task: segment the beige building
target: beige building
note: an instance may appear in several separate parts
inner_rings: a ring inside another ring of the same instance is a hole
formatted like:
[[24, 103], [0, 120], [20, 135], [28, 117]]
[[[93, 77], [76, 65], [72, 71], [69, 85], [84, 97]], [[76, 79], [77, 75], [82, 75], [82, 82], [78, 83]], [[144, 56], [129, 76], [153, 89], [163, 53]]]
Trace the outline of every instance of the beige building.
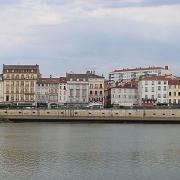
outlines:
[[0, 102], [1, 104], [4, 100], [3, 86], [3, 76], [4, 75], [0, 74]]
[[169, 102], [169, 105], [178, 105], [176, 104], [180, 105], [180, 80], [176, 79], [172, 80], [169, 80], [169, 94], [168, 98]]
[[92, 104], [104, 105], [104, 91], [105, 81], [104, 77], [97, 75], [93, 74], [89, 73], [91, 74], [87, 74], [89, 83], [89, 102], [90, 106], [91, 104], [94, 105]]
[[13, 103], [22, 104], [26, 103], [30, 104], [35, 105], [36, 99], [36, 85], [37, 81], [40, 77], [40, 74], [39, 65], [3, 65], [3, 69], [4, 89], [4, 102], [9, 103]]

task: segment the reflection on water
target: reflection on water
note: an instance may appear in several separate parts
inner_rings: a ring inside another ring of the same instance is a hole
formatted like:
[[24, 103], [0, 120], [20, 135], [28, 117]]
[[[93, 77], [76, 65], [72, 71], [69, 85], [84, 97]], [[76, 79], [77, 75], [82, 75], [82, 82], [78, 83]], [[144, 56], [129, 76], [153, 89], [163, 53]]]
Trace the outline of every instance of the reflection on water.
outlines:
[[56, 179], [69, 180], [107, 180], [111, 179], [116, 180], [157, 180], [177, 180], [180, 176], [180, 125], [136, 125], [130, 124], [126, 125], [120, 124], [83, 124], [39, 123], [21, 123], [19, 124], [0, 124], [0, 179], [4, 180], [8, 179], [19, 180], [33, 179], [42, 180]]

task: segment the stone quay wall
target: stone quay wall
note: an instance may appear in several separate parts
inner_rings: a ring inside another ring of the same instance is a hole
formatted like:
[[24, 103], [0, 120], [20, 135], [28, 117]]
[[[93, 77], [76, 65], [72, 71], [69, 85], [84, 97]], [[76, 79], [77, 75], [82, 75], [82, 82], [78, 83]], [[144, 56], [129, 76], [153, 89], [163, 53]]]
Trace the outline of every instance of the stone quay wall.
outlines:
[[129, 109], [113, 110], [109, 109], [97, 110], [71, 110], [73, 109], [63, 110], [57, 109], [53, 110], [31, 109], [17, 110], [13, 110], [7, 109], [9, 110], [0, 110], [0, 119], [3, 120], [22, 121], [28, 121], [26, 120], [35, 121], [61, 121], [65, 122], [72, 121], [97, 122], [97, 121], [104, 122], [169, 122], [173, 122], [180, 123], [180, 109], [145, 109], [147, 110], [141, 109], [136, 109], [138, 110], [133, 109]]

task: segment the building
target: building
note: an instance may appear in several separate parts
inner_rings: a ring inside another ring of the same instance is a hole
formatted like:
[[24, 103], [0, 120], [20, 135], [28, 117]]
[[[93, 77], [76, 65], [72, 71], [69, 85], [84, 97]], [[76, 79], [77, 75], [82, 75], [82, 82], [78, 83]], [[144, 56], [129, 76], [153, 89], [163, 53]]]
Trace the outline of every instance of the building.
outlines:
[[169, 80], [168, 85], [169, 83], [169, 93], [168, 95], [169, 105], [180, 105], [180, 79], [175, 79], [173, 80]]
[[4, 95], [3, 90], [4, 92], [3, 87], [3, 76], [4, 75], [0, 74], [0, 103], [3, 103], [4, 101]]
[[66, 78], [62, 77], [58, 78], [54, 78], [50, 77], [51, 78], [40, 78], [38, 82], [37, 83], [37, 103], [40, 105], [46, 104], [46, 105], [50, 106], [54, 104], [59, 105], [65, 104], [67, 100], [67, 83]]
[[165, 76], [144, 76], [139, 79], [138, 86], [138, 91], [139, 105], [143, 106], [147, 106], [160, 105], [167, 105], [168, 103], [168, 81], [169, 79]]
[[138, 92], [137, 85], [131, 84], [132, 83], [127, 83], [123, 85], [117, 85], [108, 89], [105, 93], [106, 95], [106, 107], [115, 106], [133, 106], [138, 104]]
[[104, 106], [104, 96], [105, 80], [103, 76], [96, 75], [91, 73], [87, 73], [87, 76], [89, 84], [89, 104], [92, 105], [96, 105], [94, 104]]
[[109, 82], [112, 83], [119, 82], [123, 80], [127, 81], [129, 80], [138, 78], [145, 75], [156, 75], [158, 76], [171, 75], [171, 71], [168, 66], [164, 66], [166, 67], [153, 67], [137, 68], [131, 68], [133, 69], [129, 68], [125, 69], [115, 70], [114, 71], [109, 73]]
[[65, 105], [67, 102], [67, 81], [66, 77], [60, 77], [59, 80], [59, 88], [58, 97], [58, 101], [59, 105]]
[[13, 103], [25, 105], [25, 104], [34, 105], [36, 104], [36, 84], [41, 75], [40, 74], [39, 65], [3, 65], [3, 70], [4, 90], [4, 102], [7, 103]]
[[89, 85], [88, 78], [86, 74], [76, 74], [68, 73], [66, 74], [67, 82], [67, 105], [69, 106], [78, 107], [87, 106], [89, 103]]

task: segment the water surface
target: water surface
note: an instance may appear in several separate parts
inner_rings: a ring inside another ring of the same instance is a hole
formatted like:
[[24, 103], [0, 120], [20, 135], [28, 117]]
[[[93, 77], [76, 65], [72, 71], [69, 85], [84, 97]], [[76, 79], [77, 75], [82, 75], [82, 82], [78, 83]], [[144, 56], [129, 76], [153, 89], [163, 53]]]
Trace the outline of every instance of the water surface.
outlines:
[[179, 180], [180, 176], [180, 125], [174, 125], [126, 124], [74, 124], [52, 123], [0, 123], [0, 180], [59, 180], [115, 180]]

